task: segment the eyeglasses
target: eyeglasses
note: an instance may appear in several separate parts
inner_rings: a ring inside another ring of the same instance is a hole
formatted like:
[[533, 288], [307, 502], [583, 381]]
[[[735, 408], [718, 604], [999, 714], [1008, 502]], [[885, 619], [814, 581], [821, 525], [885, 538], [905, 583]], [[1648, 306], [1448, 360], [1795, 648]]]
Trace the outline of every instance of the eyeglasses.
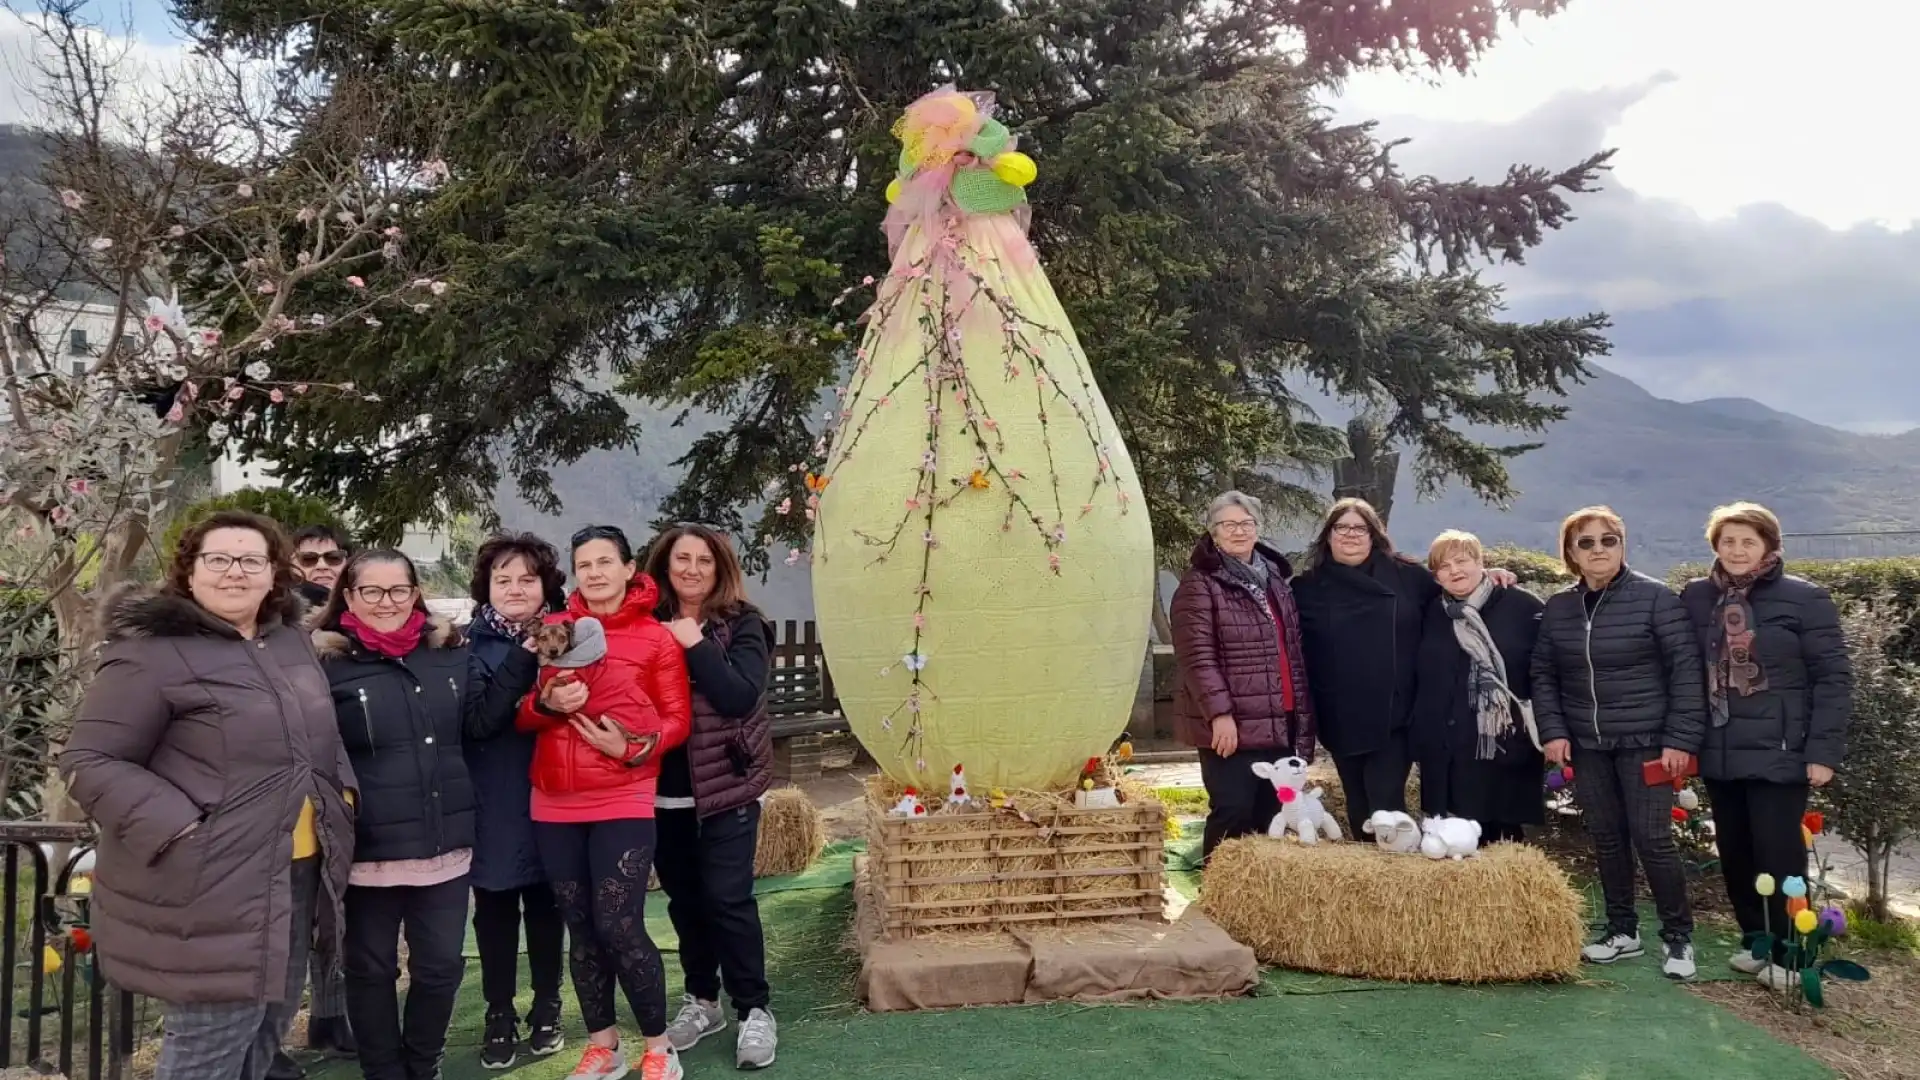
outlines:
[[353, 594], [365, 604], [375, 605], [385, 601], [395, 604], [404, 604], [412, 600], [417, 590], [414, 585], [398, 585], [384, 588], [370, 585], [354, 587]]
[[1622, 538], [1617, 535], [1609, 533], [1596, 538], [1591, 536], [1583, 536], [1577, 539], [1575, 543], [1578, 549], [1584, 551], [1591, 551], [1598, 547], [1610, 550], [1619, 546]]
[[347, 559], [347, 553], [338, 549], [321, 552], [305, 551], [295, 554], [295, 562], [304, 569], [312, 569], [324, 563], [327, 567], [336, 568], [343, 566]]
[[1242, 535], [1254, 533], [1257, 529], [1257, 522], [1243, 519], [1231, 521], [1218, 521], [1213, 523], [1212, 528], [1222, 533], [1232, 535]]
[[258, 575], [267, 572], [271, 565], [270, 559], [266, 556], [254, 554], [235, 555], [213, 552], [204, 552], [197, 556], [199, 563], [212, 573], [225, 574], [237, 565], [244, 575]]
[[1359, 524], [1353, 523], [1343, 523], [1332, 526], [1331, 533], [1346, 536], [1360, 536], [1370, 534], [1370, 527], [1363, 523]]

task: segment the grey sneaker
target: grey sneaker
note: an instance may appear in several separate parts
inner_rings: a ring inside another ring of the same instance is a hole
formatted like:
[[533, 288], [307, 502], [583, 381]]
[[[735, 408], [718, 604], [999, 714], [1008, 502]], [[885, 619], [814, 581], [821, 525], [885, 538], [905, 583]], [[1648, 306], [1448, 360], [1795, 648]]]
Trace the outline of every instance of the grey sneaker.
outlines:
[[1608, 964], [1621, 960], [1635, 958], [1644, 955], [1643, 943], [1637, 934], [1610, 931], [1582, 949], [1582, 959], [1589, 963]]
[[1674, 941], [1663, 943], [1665, 956], [1662, 963], [1663, 974], [1672, 979], [1685, 981], [1694, 979], [1696, 972], [1696, 964], [1694, 950], [1691, 944], [1685, 941]]
[[681, 1009], [667, 1028], [666, 1036], [671, 1046], [677, 1051], [684, 1052], [693, 1048], [706, 1036], [723, 1030], [727, 1025], [726, 1015], [718, 1004], [704, 1004], [692, 995], [685, 995]]
[[1798, 981], [1794, 974], [1782, 966], [1769, 963], [1753, 974], [1756, 980], [1762, 985], [1776, 992], [1785, 993], [1791, 990]]
[[775, 1060], [777, 1048], [777, 1024], [773, 1016], [764, 1008], [753, 1008], [741, 1023], [736, 1046], [736, 1064], [739, 1069], [760, 1069], [771, 1065]]
[[1742, 949], [1729, 956], [1728, 965], [1733, 971], [1744, 974], [1757, 976], [1770, 966], [1769, 961], [1755, 958], [1752, 954], [1751, 949]]

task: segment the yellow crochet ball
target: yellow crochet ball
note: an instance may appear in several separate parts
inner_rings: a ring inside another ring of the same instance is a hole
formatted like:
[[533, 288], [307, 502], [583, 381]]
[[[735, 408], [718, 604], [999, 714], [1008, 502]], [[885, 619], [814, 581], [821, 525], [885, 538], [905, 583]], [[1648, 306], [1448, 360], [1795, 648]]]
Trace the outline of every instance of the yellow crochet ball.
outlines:
[[1819, 921], [1817, 916], [1811, 909], [1803, 909], [1794, 916], [1794, 923], [1796, 930], [1803, 934], [1808, 934], [1816, 929]]
[[1031, 184], [1037, 176], [1037, 166], [1029, 156], [1017, 151], [1010, 151], [996, 156], [992, 164], [992, 170], [997, 177], [1007, 184], [1023, 188]]
[[885, 190], [886, 201], [890, 204], [896, 202], [901, 193], [902, 185], [899, 179], [895, 177], [887, 186]]
[[48, 975], [58, 974], [63, 965], [63, 961], [59, 952], [51, 945], [44, 946], [42, 965], [43, 974]]

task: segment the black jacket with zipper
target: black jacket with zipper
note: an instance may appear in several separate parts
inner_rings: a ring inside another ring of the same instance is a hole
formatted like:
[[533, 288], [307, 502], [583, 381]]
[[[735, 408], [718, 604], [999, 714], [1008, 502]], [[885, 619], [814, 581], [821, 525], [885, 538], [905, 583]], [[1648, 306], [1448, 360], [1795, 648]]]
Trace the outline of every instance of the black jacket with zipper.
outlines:
[[1568, 738], [1587, 750], [1664, 747], [1698, 754], [1706, 732], [1705, 690], [1699, 641], [1680, 598], [1662, 582], [1625, 567], [1589, 604], [1589, 589], [1582, 581], [1548, 598], [1532, 660], [1532, 700], [1542, 742]]
[[[1850, 658], [1835, 604], [1824, 587], [1786, 573], [1779, 565], [1753, 585], [1748, 596], [1754, 634], [1751, 651], [1766, 678], [1767, 688], [1752, 695], [1728, 694], [1728, 723], [1709, 727], [1701, 755], [1702, 776], [1714, 780], [1759, 780], [1783, 784], [1805, 784], [1807, 763], [1839, 769], [1846, 752], [1846, 734], [1851, 716], [1852, 676]], [[1690, 581], [1680, 594], [1698, 635], [1703, 655], [1717, 633], [1715, 623], [1722, 590], [1708, 577]]]
[[1328, 561], [1297, 576], [1291, 584], [1300, 620], [1302, 647], [1320, 743], [1336, 756], [1362, 755], [1386, 748], [1393, 739], [1404, 738], [1415, 705], [1417, 657], [1426, 606], [1442, 591], [1426, 567], [1400, 556], [1377, 552], [1357, 568]]
[[526, 649], [513, 649], [490, 675], [450, 623], [432, 619], [416, 648], [404, 658], [391, 658], [370, 650], [337, 625], [316, 630], [312, 637], [330, 686], [341, 737], [359, 783], [354, 861], [371, 862], [430, 858], [475, 845], [475, 790], [461, 749], [465, 740], [490, 738], [510, 728], [518, 702], [533, 685], [539, 668]]

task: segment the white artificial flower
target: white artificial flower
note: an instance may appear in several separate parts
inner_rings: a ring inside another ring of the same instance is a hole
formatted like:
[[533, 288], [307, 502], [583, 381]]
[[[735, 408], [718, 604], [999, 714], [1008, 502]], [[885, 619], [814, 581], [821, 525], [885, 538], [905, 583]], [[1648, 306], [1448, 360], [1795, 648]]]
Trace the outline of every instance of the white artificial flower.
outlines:
[[265, 361], [255, 361], [244, 367], [244, 374], [250, 379], [256, 381], [263, 381], [271, 377], [271, 369]]

